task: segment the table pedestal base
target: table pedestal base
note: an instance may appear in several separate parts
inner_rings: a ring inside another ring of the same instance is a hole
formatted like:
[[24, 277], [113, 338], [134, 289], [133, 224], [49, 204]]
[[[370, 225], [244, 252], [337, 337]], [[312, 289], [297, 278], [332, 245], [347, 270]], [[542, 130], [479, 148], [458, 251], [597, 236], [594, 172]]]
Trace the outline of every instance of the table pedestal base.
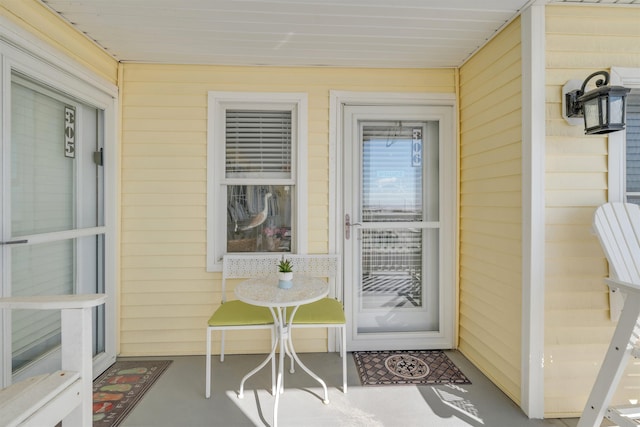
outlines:
[[[324, 393], [323, 404], [329, 404], [328, 391], [327, 387], [324, 381], [307, 367], [300, 359], [296, 353], [292, 341], [290, 324], [286, 322], [286, 308], [276, 308], [271, 310], [276, 324], [276, 339], [273, 340], [272, 348], [268, 356], [255, 368], [244, 376], [241, 382], [238, 397], [243, 399], [244, 395], [244, 385], [246, 380], [266, 366], [271, 360], [272, 364], [272, 393], [275, 397], [274, 410], [274, 421], [273, 426], [277, 427], [278, 409], [280, 395], [284, 392], [284, 382], [283, 371], [286, 355], [292, 358], [292, 366], [290, 372], [294, 373], [293, 364], [293, 359], [309, 375], [317, 381], [322, 386]], [[274, 385], [276, 349], [279, 345], [280, 350], [279, 356], [277, 377]], [[290, 319], [291, 321], [296, 310], [294, 310]]]

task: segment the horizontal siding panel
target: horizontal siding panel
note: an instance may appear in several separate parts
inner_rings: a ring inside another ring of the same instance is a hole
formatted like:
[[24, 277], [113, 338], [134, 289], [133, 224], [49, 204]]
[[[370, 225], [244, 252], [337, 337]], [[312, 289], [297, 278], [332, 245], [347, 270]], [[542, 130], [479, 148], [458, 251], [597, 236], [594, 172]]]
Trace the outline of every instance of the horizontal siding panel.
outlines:
[[592, 241], [571, 241], [549, 240], [549, 243], [553, 242], [553, 244], [549, 244], [546, 254], [549, 258], [553, 258], [565, 256], [580, 257], [582, 258], [586, 257], [591, 258], [596, 262], [605, 262], [602, 259], [602, 251], [598, 243], [592, 239]]
[[489, 206], [479, 206], [471, 208], [463, 207], [462, 206], [460, 215], [463, 220], [472, 219], [490, 222], [503, 222], [520, 223], [522, 219], [521, 207], [510, 207], [497, 210]]
[[565, 275], [570, 276], [574, 274], [593, 274], [598, 275], [602, 268], [601, 262], [598, 262], [599, 258], [573, 257], [571, 253], [563, 257], [547, 258], [546, 263], [546, 273], [550, 276], [559, 275]]
[[605, 189], [600, 190], [573, 190], [569, 191], [561, 190], [554, 191], [550, 190], [546, 192], [545, 199], [546, 204], [550, 206], [597, 206], [607, 201], [607, 194]]
[[218, 303], [221, 299], [221, 281], [210, 278], [197, 280], [193, 279], [189, 280], [160, 279], [140, 280], [128, 280], [129, 286], [127, 290], [128, 293], [170, 293], [174, 292], [178, 289], [184, 293], [193, 293], [206, 294], [206, 298], [202, 302], [208, 302], [213, 305]]
[[201, 254], [204, 249], [205, 251], [205, 243], [157, 243], [153, 244], [149, 243], [131, 244], [122, 250], [122, 254], [124, 257], [135, 256], [169, 256], [177, 254], [184, 255], [194, 255]]
[[[472, 272], [480, 272], [489, 277], [495, 277], [505, 281], [508, 284], [510, 279], [519, 279], [518, 271], [512, 267], [521, 265], [521, 259], [516, 256], [511, 256], [503, 254], [496, 254], [485, 249], [479, 252], [479, 248], [469, 250], [465, 248], [464, 260], [461, 264], [461, 269], [469, 268]], [[520, 283], [515, 280], [510, 283]], [[465, 292], [464, 288], [461, 292]]]
[[461, 229], [463, 232], [467, 230], [482, 230], [482, 232], [498, 237], [512, 239], [516, 236], [518, 236], [521, 231], [521, 227], [520, 223], [513, 223], [497, 222], [491, 223], [484, 221], [480, 221], [472, 219], [467, 219], [464, 224], [464, 228]]
[[[152, 147], [147, 147], [151, 152], [157, 145], [164, 144], [176, 145], [177, 144], [185, 145], [192, 144], [200, 145], [202, 150], [206, 150], [206, 145], [202, 148], [202, 142], [203, 138], [206, 138], [206, 132], [202, 131], [180, 132], [167, 131], [163, 132], [155, 131], [128, 131], [123, 133], [123, 140], [135, 141], [133, 145], [152, 145]], [[126, 153], [128, 144], [122, 146], [123, 154]], [[123, 159], [127, 157], [123, 155]]]
[[485, 151], [490, 151], [514, 144], [519, 144], [522, 138], [520, 125], [516, 125], [512, 127], [499, 129], [499, 133], [495, 133], [480, 139], [476, 133], [469, 135], [464, 135], [467, 137], [464, 145], [461, 149], [460, 158], [479, 154]]
[[549, 207], [545, 209], [545, 216], [547, 224], [564, 225], [577, 225], [582, 224], [586, 226], [591, 227], [596, 206], [589, 207], [577, 207], [573, 208], [559, 207]]
[[580, 241], [584, 243], [598, 245], [597, 241], [595, 236], [590, 234], [592, 230], [591, 224], [564, 224], [560, 225], [554, 224], [547, 224], [545, 228], [546, 230], [546, 241], [549, 242], [560, 241], [558, 242], [569, 241], [576, 242]]
[[470, 168], [474, 168], [484, 166], [490, 166], [493, 164], [498, 164], [521, 159], [521, 146], [518, 140], [512, 143], [499, 148], [478, 153], [471, 155], [466, 155], [461, 157], [461, 162], [464, 163], [465, 169]]
[[606, 173], [595, 174], [593, 173], [546, 173], [545, 178], [546, 184], [551, 188], [567, 190], [606, 189], [608, 186]]
[[175, 156], [198, 157], [206, 155], [206, 149], [200, 145], [196, 144], [191, 144], [174, 140], [173, 143], [163, 143], [165, 144], [156, 143], [152, 149], [146, 144], [131, 144], [122, 149], [123, 155], [135, 157], [146, 157], [152, 154], [155, 156]]
[[498, 208], [505, 207], [520, 206], [521, 198], [520, 193], [513, 192], [515, 193], [496, 193], [474, 194], [465, 194], [466, 206], [484, 206], [489, 205]]
[[521, 187], [516, 180], [514, 180], [512, 176], [508, 176], [504, 177], [500, 177], [471, 180], [465, 180], [461, 185], [461, 193], [470, 193], [511, 192], [515, 192], [519, 191]]
[[196, 257], [184, 255], [171, 254], [173, 255], [158, 256], [160, 255], [150, 256], [130, 256], [126, 257], [121, 260], [121, 265], [123, 269], [132, 268], [202, 268], [206, 268], [206, 261], [203, 256]]
[[175, 169], [196, 168], [206, 170], [206, 159], [194, 156], [177, 157], [143, 156], [131, 156], [125, 158], [122, 163], [123, 170], [131, 168], [138, 169]]
[[122, 305], [120, 317], [123, 319], [148, 318], [155, 318], [164, 319], [164, 321], [170, 321], [171, 318], [176, 317], [181, 318], [186, 317], [203, 318], [203, 326], [202, 330], [204, 336], [204, 326], [207, 320], [212, 314], [214, 309], [214, 305], [196, 304], [192, 302], [188, 305], [174, 305], [166, 306], [145, 304], [132, 306]]
[[608, 292], [588, 292], [590, 291], [581, 292], [573, 291], [565, 293], [557, 292], [547, 294], [546, 303], [547, 310], [560, 310], [585, 309], [600, 309], [608, 306]]
[[606, 157], [600, 156], [577, 155], [571, 156], [551, 156], [547, 157], [547, 162], [546, 166], [547, 172], [562, 172], [566, 173], [575, 172], [607, 172], [607, 164]]
[[[121, 278], [123, 281], [158, 280], [173, 280], [177, 283], [192, 280], [205, 280], [214, 277], [214, 274], [208, 273], [202, 269], [198, 268], [168, 268], [164, 269], [148, 268], [133, 268], [131, 269], [123, 269]], [[175, 292], [179, 292], [179, 288], [177, 287]]]
[[486, 245], [486, 247], [491, 249], [496, 252], [510, 253], [519, 255], [521, 251], [521, 242], [517, 234], [510, 236], [498, 236], [490, 233], [490, 230], [484, 229], [481, 231], [471, 231], [463, 230], [463, 238], [466, 245], [477, 246]]
[[[521, 162], [518, 158], [512, 160], [500, 163], [496, 163], [494, 168], [483, 166], [468, 168], [463, 171], [460, 178], [463, 186], [468, 181], [481, 179], [481, 180], [499, 177], [509, 178], [516, 181], [520, 182]], [[489, 202], [484, 204], [490, 206]]]
[[602, 291], [608, 289], [605, 284], [604, 279], [608, 274], [605, 272], [597, 276], [591, 275], [564, 277], [549, 277], [545, 283], [545, 290], [549, 292], [555, 292], [562, 291], [566, 292], [581, 291], [595, 291], [593, 290]]
[[205, 205], [206, 203], [202, 195], [189, 193], [185, 194], [180, 193], [176, 194], [172, 194], [170, 198], [163, 194], [144, 194], [128, 193], [122, 195], [122, 202], [123, 206], [133, 205], [136, 204], [142, 206], [169, 206], [192, 205]]

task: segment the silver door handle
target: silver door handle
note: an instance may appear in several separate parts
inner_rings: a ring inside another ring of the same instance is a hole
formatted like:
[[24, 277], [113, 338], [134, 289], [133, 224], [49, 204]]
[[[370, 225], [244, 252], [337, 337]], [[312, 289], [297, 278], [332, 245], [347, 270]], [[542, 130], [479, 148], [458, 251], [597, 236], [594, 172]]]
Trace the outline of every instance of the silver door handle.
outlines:
[[0, 242], [0, 245], [7, 245], [20, 244], [24, 244], [28, 243], [28, 240], [24, 239], [25, 240], [19, 240], [3, 242]]
[[351, 223], [350, 220], [350, 215], [346, 213], [345, 218], [345, 239], [348, 240], [350, 239], [351, 227], [354, 226], [360, 226], [363, 224], [359, 223]]

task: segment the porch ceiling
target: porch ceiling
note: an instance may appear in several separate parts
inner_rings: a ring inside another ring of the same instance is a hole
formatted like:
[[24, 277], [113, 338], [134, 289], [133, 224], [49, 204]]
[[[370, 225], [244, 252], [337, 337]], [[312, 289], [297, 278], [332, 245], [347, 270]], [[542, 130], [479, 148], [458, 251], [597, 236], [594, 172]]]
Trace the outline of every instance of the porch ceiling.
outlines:
[[[392, 68], [458, 67], [533, 0], [398, 0], [72, 0], [39, 0], [121, 61], [184, 64], [367, 67]], [[587, 3], [640, 3], [640, 0], [588, 0]]]

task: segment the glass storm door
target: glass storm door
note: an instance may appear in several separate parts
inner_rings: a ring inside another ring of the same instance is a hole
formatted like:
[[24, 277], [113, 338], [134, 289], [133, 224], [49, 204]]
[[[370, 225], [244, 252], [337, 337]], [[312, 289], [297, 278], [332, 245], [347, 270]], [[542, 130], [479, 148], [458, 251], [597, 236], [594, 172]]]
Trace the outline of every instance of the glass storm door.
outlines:
[[442, 331], [443, 313], [441, 259], [441, 198], [440, 155], [441, 145], [440, 118], [429, 119], [435, 107], [359, 107], [345, 107], [344, 127], [345, 137], [344, 167], [344, 205], [345, 299], [350, 315], [349, 350], [444, 348]]
[[[10, 112], [11, 131], [3, 146], [3, 176], [2, 235], [2, 278], [3, 294], [15, 296], [32, 295], [47, 295], [104, 292], [104, 267], [103, 170], [100, 153], [103, 142], [103, 111], [15, 73], [11, 77]], [[60, 311], [14, 310], [4, 316], [2, 364], [5, 383], [10, 376], [15, 381], [35, 374], [59, 368]], [[105, 347], [104, 307], [94, 310], [94, 355], [103, 352]]]

